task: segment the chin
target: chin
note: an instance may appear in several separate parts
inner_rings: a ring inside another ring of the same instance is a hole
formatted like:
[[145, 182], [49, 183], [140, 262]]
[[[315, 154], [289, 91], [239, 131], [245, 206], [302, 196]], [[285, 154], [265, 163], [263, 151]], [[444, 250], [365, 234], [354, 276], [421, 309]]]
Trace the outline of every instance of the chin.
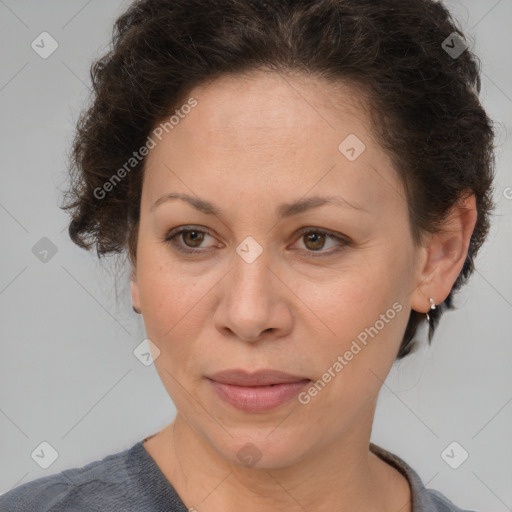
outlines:
[[261, 469], [276, 469], [294, 465], [303, 458], [311, 447], [306, 439], [299, 434], [295, 436], [287, 429], [273, 426], [264, 429], [256, 426], [245, 429], [238, 429], [237, 431], [227, 428], [228, 433], [220, 439], [216, 437], [208, 439], [216, 451], [229, 463], [248, 468]]

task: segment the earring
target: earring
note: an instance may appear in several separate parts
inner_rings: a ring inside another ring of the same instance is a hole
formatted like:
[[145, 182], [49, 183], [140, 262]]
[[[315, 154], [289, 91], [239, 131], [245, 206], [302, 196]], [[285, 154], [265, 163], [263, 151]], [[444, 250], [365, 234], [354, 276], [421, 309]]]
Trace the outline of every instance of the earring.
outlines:
[[141, 311], [137, 309], [136, 308], [134, 305], [132, 305], [133, 311], [138, 314], [141, 314]]
[[[436, 305], [432, 297], [429, 299], [430, 303], [430, 309], [432, 310], [436, 309]], [[428, 313], [427, 311], [426, 316], [427, 321], [430, 321], [430, 318]]]

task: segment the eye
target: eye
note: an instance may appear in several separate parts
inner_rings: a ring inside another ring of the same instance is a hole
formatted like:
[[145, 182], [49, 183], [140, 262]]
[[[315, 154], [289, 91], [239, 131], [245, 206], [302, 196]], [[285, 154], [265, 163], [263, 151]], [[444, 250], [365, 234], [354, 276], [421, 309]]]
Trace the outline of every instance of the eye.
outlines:
[[[342, 247], [349, 245], [349, 241], [340, 236], [319, 228], [305, 228], [300, 230], [301, 240], [304, 240], [304, 244], [307, 248], [306, 253], [306, 257], [319, 257], [328, 256], [338, 252], [344, 248]], [[327, 239], [334, 240], [337, 244], [333, 250], [325, 251], [320, 251], [324, 246]]]
[[[343, 237], [322, 229], [309, 227], [300, 229], [301, 239], [305, 240], [304, 244], [306, 248], [304, 251], [307, 257], [317, 257], [328, 256], [338, 252], [351, 243]], [[210, 236], [207, 231], [191, 227], [180, 227], [170, 231], [163, 241], [170, 244], [179, 251], [186, 253], [193, 253], [198, 254], [207, 250], [199, 250], [206, 237]], [[327, 251], [322, 251], [327, 239], [330, 239], [336, 242], [334, 249]]]
[[[195, 253], [204, 252], [193, 250], [199, 247], [204, 240], [206, 236], [211, 236], [205, 231], [190, 227], [188, 228], [177, 228], [170, 231], [167, 235], [164, 241], [169, 243], [179, 251], [187, 253]], [[185, 247], [179, 243], [179, 239], [185, 243]]]

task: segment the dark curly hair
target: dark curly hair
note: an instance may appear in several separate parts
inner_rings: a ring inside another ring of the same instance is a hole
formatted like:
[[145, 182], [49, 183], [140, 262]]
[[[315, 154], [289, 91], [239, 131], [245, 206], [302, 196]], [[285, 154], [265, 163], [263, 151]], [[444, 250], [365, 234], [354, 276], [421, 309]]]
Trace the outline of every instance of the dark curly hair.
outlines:
[[[453, 308], [453, 295], [470, 276], [474, 268], [473, 261], [488, 232], [493, 203], [494, 153], [492, 124], [477, 98], [480, 91], [479, 63], [473, 52], [463, 47], [464, 35], [444, 6], [436, 0], [136, 0], [115, 22], [111, 49], [91, 66], [92, 92], [91, 104], [80, 116], [70, 158], [71, 183], [63, 209], [71, 211], [69, 234], [74, 243], [89, 250], [95, 244], [98, 257], [127, 251], [131, 264], [135, 264], [144, 158], [132, 162], [134, 168], [127, 173], [126, 163], [147, 141], [152, 129], [179, 107], [193, 87], [210, 82], [224, 74], [242, 74], [251, 70], [296, 71], [328, 80], [355, 84], [370, 108], [374, 133], [390, 156], [406, 191], [413, 242], [419, 243], [422, 233], [438, 233], [450, 209], [466, 194], [475, 194], [478, 215], [465, 263], [447, 299], [430, 313], [428, 343], [444, 310]], [[396, 359], [400, 359], [413, 350], [415, 331], [426, 315], [412, 310]], [[111, 178], [124, 166], [124, 172], [114, 184]], [[447, 51], [458, 47], [460, 55]]]

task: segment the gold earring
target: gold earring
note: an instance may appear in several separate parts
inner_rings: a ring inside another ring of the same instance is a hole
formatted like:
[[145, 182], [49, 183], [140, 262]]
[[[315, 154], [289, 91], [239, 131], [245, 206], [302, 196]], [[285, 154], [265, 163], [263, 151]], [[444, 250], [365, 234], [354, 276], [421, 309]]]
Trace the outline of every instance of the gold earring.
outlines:
[[[430, 303], [430, 309], [432, 310], [436, 309], [436, 305], [433, 298], [431, 298], [429, 299]], [[427, 311], [426, 316], [427, 321], [430, 321], [430, 318], [428, 313]]]

